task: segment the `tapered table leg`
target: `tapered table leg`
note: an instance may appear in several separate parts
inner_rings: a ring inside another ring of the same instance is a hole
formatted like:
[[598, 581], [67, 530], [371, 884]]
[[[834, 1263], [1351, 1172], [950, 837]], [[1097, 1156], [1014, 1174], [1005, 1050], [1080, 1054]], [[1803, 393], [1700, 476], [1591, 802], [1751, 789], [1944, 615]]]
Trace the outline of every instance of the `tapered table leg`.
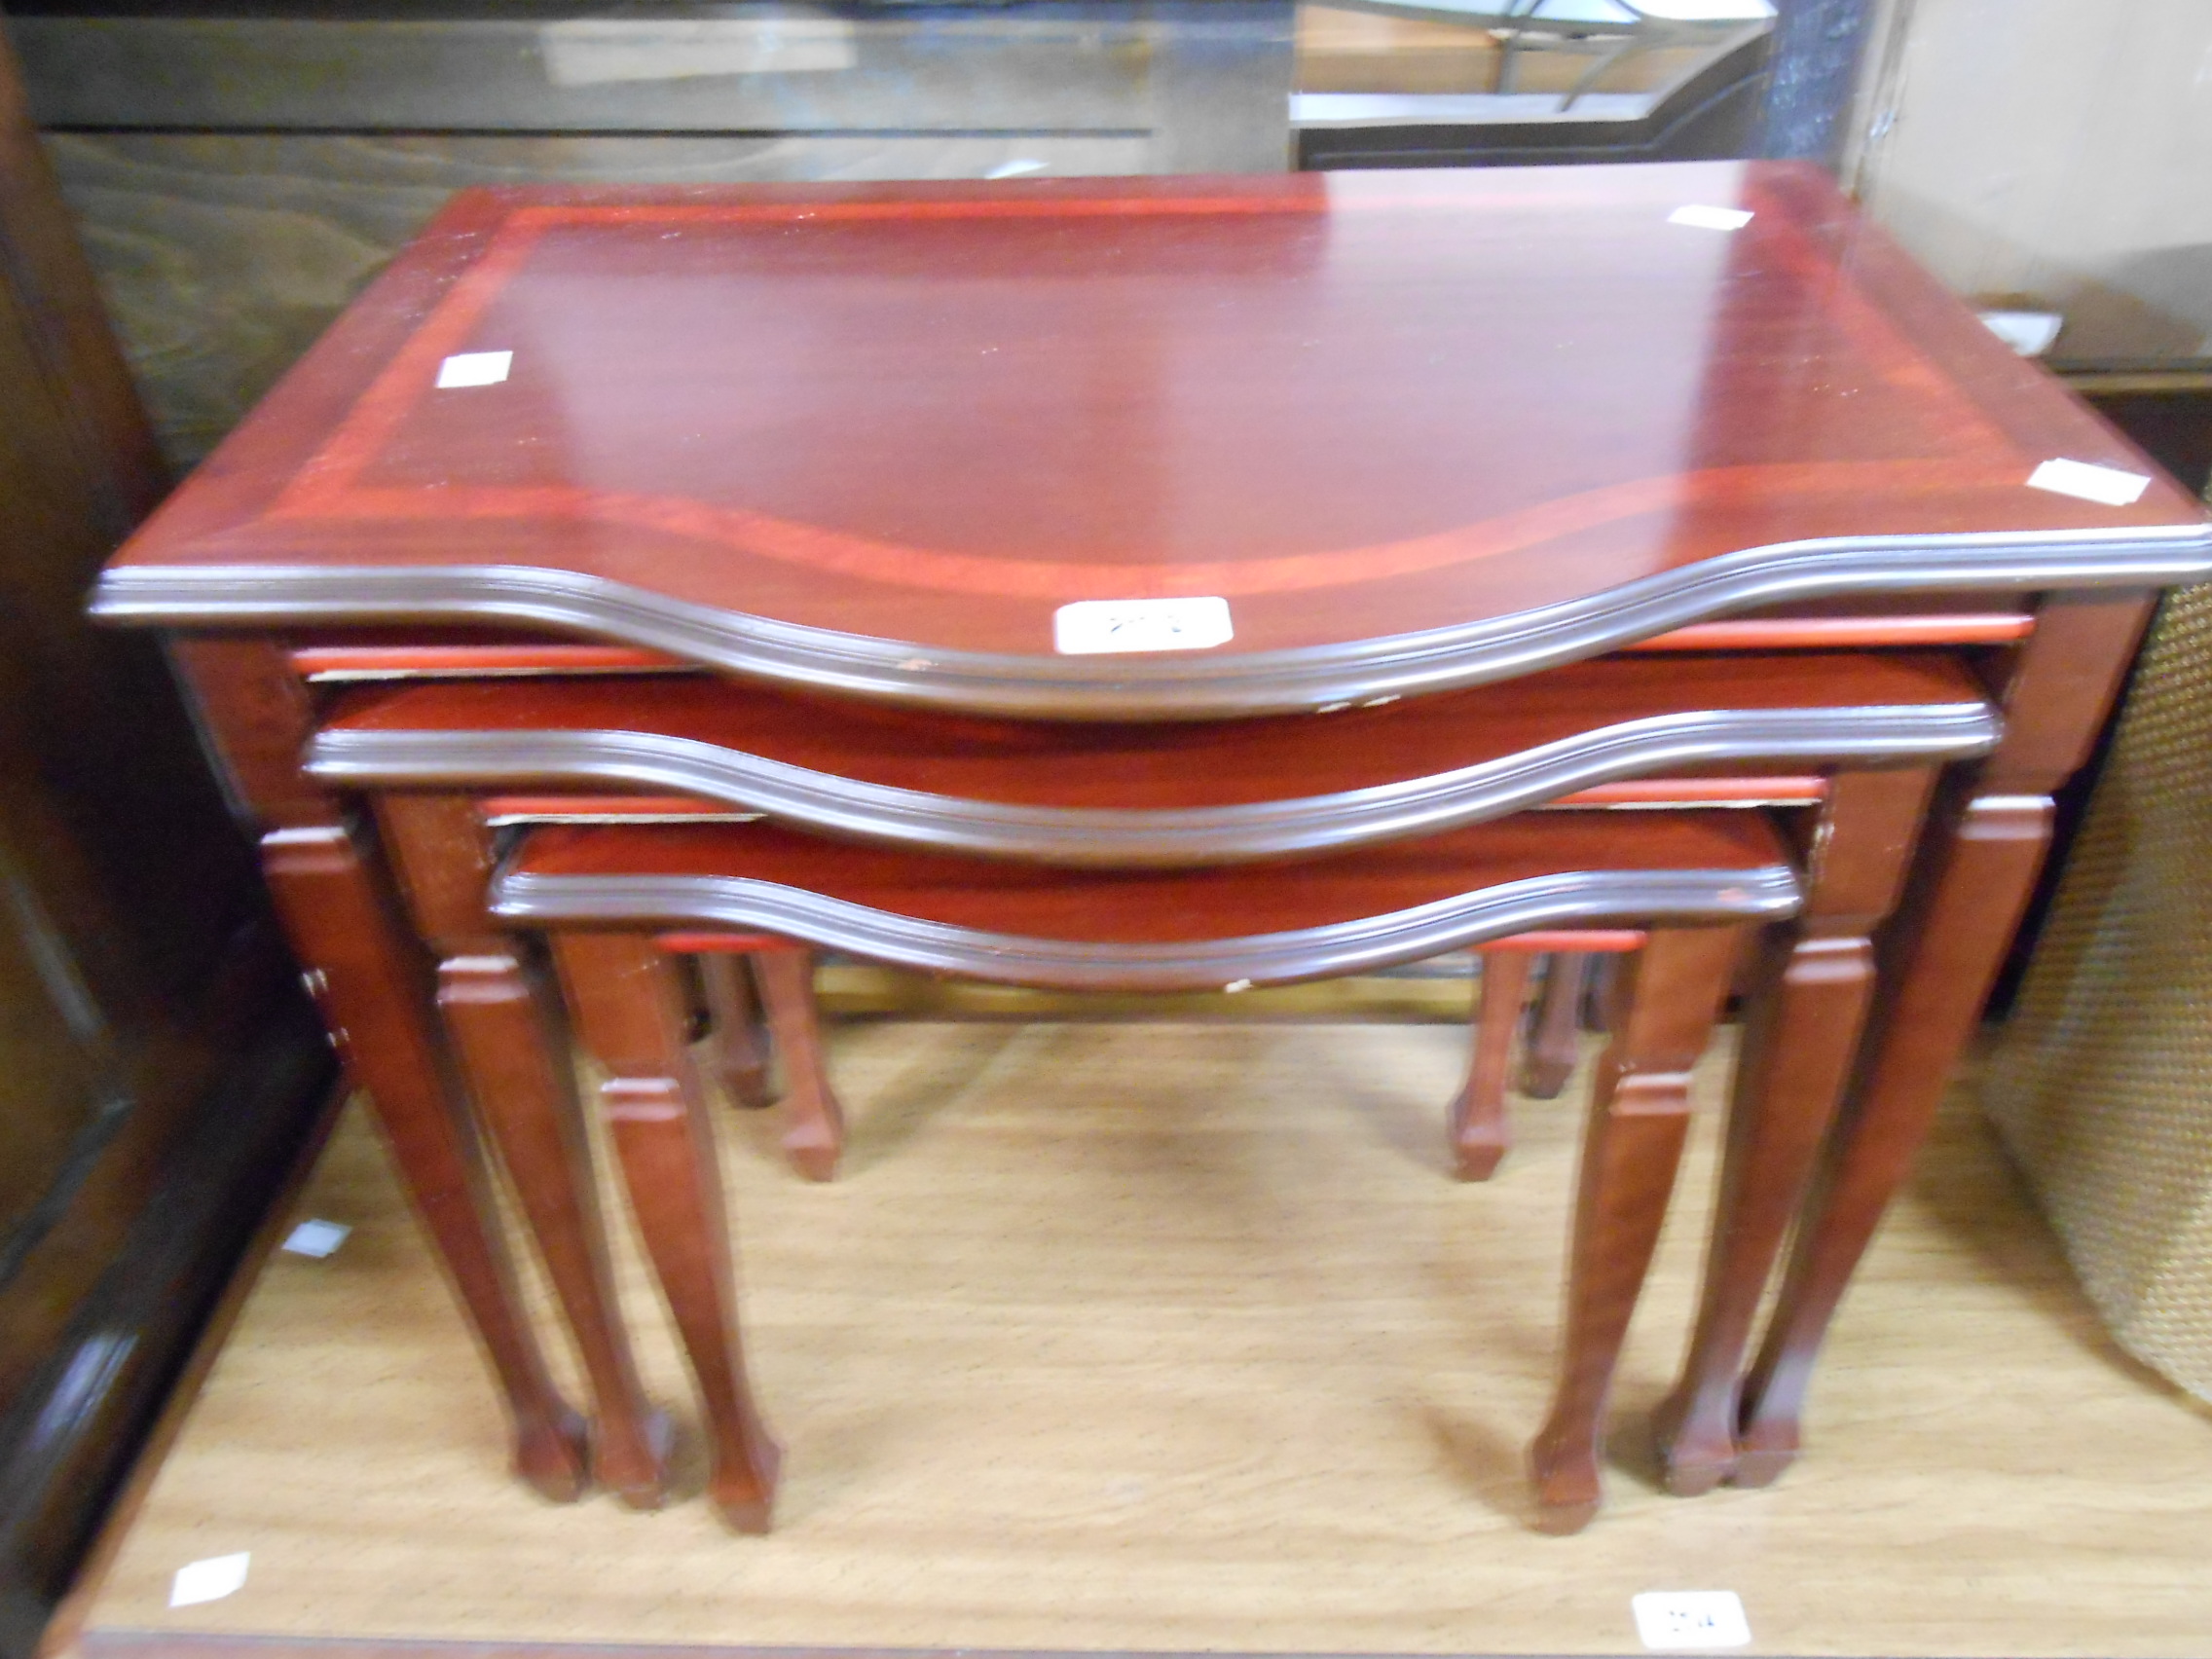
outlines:
[[682, 997], [670, 961], [648, 936], [572, 932], [555, 936], [555, 956], [584, 1044], [608, 1074], [599, 1088], [602, 1110], [621, 1163], [631, 1203], [702, 1395], [712, 1447], [711, 1498], [732, 1529], [753, 1533], [768, 1530], [781, 1455], [757, 1414], [746, 1377], [737, 1310], [732, 1251], [711, 1118], [690, 1069]]
[[633, 1509], [654, 1509], [663, 1505], [674, 1429], [666, 1415], [649, 1404], [636, 1369], [614, 1284], [588, 1147], [569, 1065], [565, 1028], [542, 1012], [526, 965], [510, 950], [449, 957], [440, 965], [437, 1003], [460, 1056], [474, 1099], [491, 1128], [567, 1318], [595, 1398], [591, 1461], [594, 1477]]
[[1791, 939], [1786, 934], [1768, 943], [1770, 962], [1744, 1028], [1700, 1309], [1681, 1381], [1656, 1413], [1656, 1440], [1669, 1490], [1682, 1496], [1706, 1493], [1733, 1474], [1737, 1462], [1736, 1417], [1740, 1369], [1763, 1290], [1856, 1056], [1873, 976], [1871, 947], [1864, 939]]
[[548, 1498], [572, 1501], [587, 1485], [585, 1421], [557, 1392], [526, 1316], [511, 1262], [489, 1219], [497, 1215], [479, 1150], [466, 1117], [458, 1110], [428, 1015], [424, 966], [387, 909], [349, 830], [335, 824], [274, 830], [261, 842], [263, 868], [285, 927], [352, 1075], [369, 1095], [409, 1193], [481, 1341], [506, 1400], [515, 1430], [514, 1467], [524, 1480]]
[[1510, 1123], [1505, 1101], [1509, 1072], [1530, 975], [1531, 953], [1516, 950], [1484, 951], [1475, 1000], [1473, 1044], [1468, 1075], [1449, 1116], [1456, 1177], [1464, 1182], [1489, 1180], [1510, 1144]]
[[1744, 1387], [1734, 1482], [1743, 1486], [1768, 1485], [1793, 1461], [1801, 1441], [1801, 1414], [1814, 1360], [1853, 1272], [1927, 1133], [1994, 982], [2049, 844], [2053, 806], [2046, 795], [1982, 795], [1931, 826], [1920, 883], [1899, 928], [1901, 950], [1885, 977], [1885, 992], [1859, 1087], [1836, 1123], [1828, 1154], [1806, 1210], [1760, 1353]]
[[1678, 1384], [1656, 1413], [1656, 1440], [1668, 1486], [1680, 1496], [1707, 1493], [1734, 1472], [1740, 1376], [1758, 1309], [1860, 1052], [1875, 977], [1871, 933], [1897, 906], [1936, 780], [1932, 769], [1905, 767], [1832, 777], [1822, 811], [1807, 834], [1807, 897], [1799, 918], [1767, 936], [1750, 989], [1698, 1315]]
[[437, 1006], [477, 1107], [504, 1163], [589, 1380], [595, 1404], [592, 1443], [593, 1474], [631, 1507], [650, 1510], [664, 1502], [673, 1426], [647, 1400], [636, 1369], [613, 1280], [607, 1236], [560, 1005], [515, 939], [498, 929], [483, 907], [494, 860], [491, 837], [473, 798], [462, 795], [392, 791], [377, 802], [383, 840], [416, 929], [437, 957]]
[[770, 1045], [750, 958], [736, 953], [711, 952], [695, 957], [708, 1010], [711, 1049], [725, 1088], [736, 1105], [751, 1110], [771, 1105], [774, 1094], [769, 1085]]
[[1519, 1088], [1523, 1093], [1537, 1099], [1553, 1099], [1562, 1092], [1578, 1060], [1582, 1003], [1592, 958], [1581, 952], [1558, 952], [1550, 956], [1525, 1050]]
[[1621, 1346], [1660, 1232], [1686, 1134], [1690, 1070], [1707, 1046], [1727, 992], [1742, 930], [1718, 927], [1652, 930], [1643, 948], [1621, 966], [1610, 1045], [1598, 1063], [1581, 1161], [1572, 1229], [1559, 1378], [1549, 1418], [1530, 1450], [1541, 1526], [1547, 1531], [1571, 1532], [1587, 1524], [1601, 1503], [1600, 1465], [1604, 1409]]
[[834, 1177], [844, 1145], [843, 1111], [829, 1083], [813, 985], [813, 952], [793, 947], [761, 951], [751, 957], [768, 1012], [782, 1069], [785, 1151], [793, 1167], [809, 1180], [828, 1181]]

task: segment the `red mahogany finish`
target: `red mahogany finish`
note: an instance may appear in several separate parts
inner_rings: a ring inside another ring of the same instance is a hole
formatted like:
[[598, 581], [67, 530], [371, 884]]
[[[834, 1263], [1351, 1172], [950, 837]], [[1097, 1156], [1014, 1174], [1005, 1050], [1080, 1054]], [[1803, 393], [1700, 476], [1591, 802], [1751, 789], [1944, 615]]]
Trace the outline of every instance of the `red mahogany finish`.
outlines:
[[[351, 781], [343, 761], [358, 735], [484, 733], [489, 739], [539, 731], [642, 733], [758, 757], [845, 780], [971, 801], [1076, 809], [1168, 810], [1257, 804], [1409, 783], [1622, 726], [1726, 710], [1770, 714], [1794, 708], [1979, 710], [1988, 690], [1954, 654], [1904, 652], [1685, 657], [1627, 656], [1575, 664], [1526, 680], [1311, 718], [1078, 725], [928, 713], [802, 694], [706, 677], [412, 683], [352, 690], [330, 703], [311, 756], [321, 775]], [[1681, 800], [1674, 773], [1712, 755], [1686, 746], [1672, 753], [1662, 800]], [[1723, 799], [1739, 798], [1744, 782], [1783, 770], [1765, 763], [1711, 783]], [[426, 773], [409, 781], [387, 762], [371, 776], [379, 784], [433, 781]], [[1799, 773], [1775, 783], [1803, 799]], [[1622, 791], [1599, 800], [1652, 798]]]
[[[1272, 177], [463, 193], [399, 259], [103, 574], [96, 611], [176, 631], [215, 741], [262, 830], [296, 946], [343, 1023], [513, 1406], [520, 1464], [548, 1493], [576, 1489], [581, 1442], [535, 1354], [475, 1166], [469, 1083], [549, 1238], [592, 1228], [562, 1081], [536, 1053], [532, 947], [419, 904], [413, 940], [373, 821], [406, 840], [400, 792], [436, 791], [481, 821], [581, 818], [527, 832], [537, 857], [621, 835], [643, 861], [732, 835], [757, 865], [720, 887], [601, 891], [633, 995], [594, 1001], [609, 973], [564, 958], [578, 1014], [622, 1057], [602, 1105], [635, 1187], [668, 1198], [647, 1226], [719, 1431], [716, 1494], [733, 1521], [764, 1525], [775, 1466], [727, 1342], [728, 1275], [682, 1045], [693, 990], [653, 949], [798, 936], [929, 968], [1058, 984], [1219, 984], [1337, 973], [1517, 918], [1523, 939], [1568, 916], [1532, 903], [1469, 918], [1421, 846], [1521, 848], [1535, 867], [1568, 830], [1533, 806], [1800, 805], [1803, 914], [1771, 937], [1744, 985], [1751, 1021], [1698, 1334], [1660, 1428], [1676, 1490], [1772, 1478], [1795, 1452], [1813, 1355], [1972, 1023], [2047, 841], [2049, 796], [2088, 754], [2158, 588], [2212, 574], [2212, 533], [2194, 502], [2039, 369], [2012, 356], [1811, 169], [1788, 163]], [[1603, 1380], [1680, 1143], [1681, 1074], [1720, 1001], [1742, 910], [1652, 930], [1627, 977], [1587, 1149], [1565, 1403], [1536, 1458], [1555, 1520], [1593, 1501]], [[606, 1477], [649, 1501], [660, 1452], [607, 1309], [601, 1261], [571, 1235], [556, 1276], [590, 1340]], [[1139, 651], [1062, 649], [1067, 605], [1212, 599], [1212, 633]], [[1740, 686], [1720, 749], [1624, 756], [1617, 731], [1709, 675]], [[1599, 813], [1616, 875], [1666, 866], [1701, 813]], [[802, 1156], [828, 1171], [838, 1125], [810, 1039], [782, 1044]], [[1923, 673], [1962, 720], [1885, 747], [1937, 706], [1905, 694], [1876, 721], [1833, 721], [1839, 684]], [[803, 965], [791, 951], [753, 964], [778, 1028], [804, 1035]], [[2119, 505], [2029, 486], [2053, 460], [2141, 478]], [[748, 1007], [727, 979], [714, 982], [739, 1090], [756, 1088]], [[1758, 1361], [1737, 1378], [1784, 1232], [1794, 1251]], [[1014, 915], [1065, 947], [1014, 961], [981, 916]], [[1209, 942], [1208, 905], [1299, 936]], [[1498, 1069], [1486, 1062], [1461, 1120], [1478, 1161]], [[667, 716], [693, 747], [608, 744]], [[1535, 1070], [1562, 1071], [1566, 977]], [[458, 744], [398, 759], [361, 744], [442, 734]], [[1284, 881], [1281, 859], [1336, 865], [1346, 884]], [[1676, 220], [1680, 206], [1741, 208], [1734, 231]], [[507, 352], [499, 373], [452, 378], [447, 358]], [[438, 867], [480, 898], [482, 849]], [[501, 921], [530, 924], [528, 882], [503, 894]], [[546, 751], [548, 710], [592, 718]], [[856, 923], [856, 891], [909, 899]], [[1924, 766], [1949, 767], [1923, 830]]]
[[[104, 615], [168, 621], [549, 625], [747, 672], [910, 702], [1087, 719], [1290, 710], [1502, 678], [1751, 608], [1865, 595], [2183, 577], [2212, 568], [2212, 545], [2194, 502], [2159, 477], [2126, 507], [2028, 488], [2036, 466], [2055, 458], [2154, 475], [2124, 440], [1988, 335], [1807, 166], [1707, 165], [1049, 182], [464, 193], [399, 260], [108, 570], [94, 604]], [[1053, 615], [1073, 601], [1223, 598], [1235, 637], [1208, 649], [1057, 655]], [[511, 351], [497, 385], [437, 386], [449, 355]], [[1681, 205], [1741, 206], [1751, 221], [1729, 233], [1671, 221]]]
[[[1782, 842], [1763, 814], [1675, 812], [1640, 829], [1606, 814], [1575, 814], [1546, 823], [1526, 816], [1375, 850], [1305, 862], [1280, 870], [1076, 872], [872, 848], [832, 848], [765, 825], [553, 827], [531, 832], [492, 883], [493, 912], [548, 929], [578, 1006], [647, 1008], [651, 972], [640, 924], [704, 925], [772, 916], [805, 940], [1006, 982], [1161, 990], [1201, 981], [1208, 968], [1253, 984], [1344, 971], [1347, 955], [1381, 963], [1432, 953], [1440, 943], [1580, 943], [1575, 938], [1515, 940], [1527, 921], [1647, 921], [1632, 970], [1622, 977], [1614, 1039], [1598, 1069], [1574, 1217], [1559, 1388], [1531, 1455], [1543, 1526], [1571, 1532], [1594, 1516], [1600, 1499], [1599, 1445], [1608, 1385], [1671, 1194], [1686, 1124], [1688, 1072], [1706, 1046], [1742, 944], [1740, 921], [1787, 917], [1800, 902]], [[632, 1192], [673, 1307], [716, 1305], [704, 1263], [720, 1263], [725, 1245], [690, 1207], [696, 1183], [632, 1180]], [[707, 1124], [682, 1051], [666, 1044], [667, 1063], [649, 1084], [654, 1118]], [[719, 1444], [742, 1445], [752, 1419], [740, 1377], [724, 1404], [710, 1404]], [[1454, 1126], [1460, 1160], [1481, 1162], [1484, 1136], [1461, 1109]], [[1508, 948], [1490, 960], [1509, 980], [1528, 955]], [[734, 1321], [725, 1344], [691, 1342], [693, 1351], [738, 1352]], [[725, 942], [750, 952], [759, 941], [748, 932]], [[584, 954], [596, 948], [613, 957], [595, 969]], [[714, 949], [712, 933], [683, 942]]]

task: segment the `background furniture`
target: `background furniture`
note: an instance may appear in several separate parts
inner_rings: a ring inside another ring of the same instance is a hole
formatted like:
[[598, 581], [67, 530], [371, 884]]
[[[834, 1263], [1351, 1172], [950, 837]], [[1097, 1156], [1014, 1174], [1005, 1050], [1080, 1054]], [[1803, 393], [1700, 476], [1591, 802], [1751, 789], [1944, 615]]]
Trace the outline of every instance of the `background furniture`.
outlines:
[[90, 627], [81, 607], [98, 564], [159, 497], [166, 478], [23, 109], [11, 59], [0, 50], [0, 1654], [29, 1654], [258, 1230], [265, 1210], [315, 1142], [334, 1073], [326, 1044], [285, 960], [247, 858], [154, 642]]

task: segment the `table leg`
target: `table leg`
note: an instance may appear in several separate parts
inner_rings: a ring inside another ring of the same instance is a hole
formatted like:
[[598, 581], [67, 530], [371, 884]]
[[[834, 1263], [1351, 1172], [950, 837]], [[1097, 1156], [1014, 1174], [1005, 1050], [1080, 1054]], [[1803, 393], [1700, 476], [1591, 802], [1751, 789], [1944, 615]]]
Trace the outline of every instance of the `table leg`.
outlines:
[[1744, 1385], [1735, 1484], [1757, 1487], [1771, 1482], [1795, 1458], [1812, 1365], [1854, 1270], [1926, 1134], [1986, 1002], [2051, 842], [2053, 790], [2086, 761], [2122, 684], [2156, 602], [2149, 592], [2110, 590], [2046, 596], [2002, 687], [2005, 735], [1987, 761], [1953, 779], [1922, 840], [1910, 893], [1880, 940], [1880, 997], [1849, 1098], [1831, 1133], [1815, 1188], [1800, 1218], [1789, 1262], [1758, 1358]]
[[1660, 1231], [1686, 1133], [1690, 1071], [1707, 1047], [1726, 995], [1743, 936], [1737, 927], [1656, 929], [1619, 971], [1611, 1040], [1597, 1068], [1583, 1148], [1572, 1229], [1560, 1372], [1549, 1419], [1530, 1449], [1543, 1530], [1570, 1533], [1588, 1523], [1602, 1500], [1599, 1474], [1604, 1408], [1622, 1344]]
[[794, 947], [760, 951], [750, 956], [769, 1014], [776, 1049], [782, 1064], [783, 1108], [787, 1116], [783, 1146], [793, 1166], [809, 1180], [828, 1181], [834, 1177], [844, 1145], [843, 1113], [828, 1080], [813, 983], [814, 955], [810, 950]]
[[2053, 807], [2047, 795], [1981, 795], [1931, 827], [1922, 885], [1899, 923], [1901, 949], [1885, 974], [1885, 997], [1860, 1085], [1836, 1124], [1827, 1160], [1806, 1209], [1761, 1351], [1745, 1384], [1734, 1482], [1745, 1487], [1770, 1484], [1794, 1460], [1801, 1439], [1801, 1414], [1814, 1360], [1846, 1286], [1890, 1199], [1907, 1172], [1968, 1044], [2030, 895], [2050, 840]]
[[595, 1405], [592, 1445], [593, 1476], [633, 1509], [656, 1509], [664, 1503], [674, 1429], [666, 1414], [650, 1405], [636, 1369], [616, 1292], [588, 1148], [561, 1025], [546, 1018], [527, 967], [512, 950], [479, 951], [441, 962], [436, 998], [479, 1111], [483, 1114], [516, 1191], [590, 1380]]
[[586, 1488], [586, 1433], [583, 1419], [558, 1394], [531, 1330], [504, 1243], [488, 1219], [496, 1215], [486, 1171], [469, 1123], [457, 1108], [426, 1010], [420, 960], [390, 913], [350, 831], [334, 824], [274, 830], [261, 840], [263, 868], [282, 920], [349, 1068], [369, 1096], [413, 1201], [435, 1244], [504, 1393], [516, 1434], [513, 1464], [523, 1479], [549, 1499], [571, 1501]]
[[1797, 1214], [1858, 1054], [1874, 985], [1872, 932], [1898, 903], [1936, 779], [1930, 768], [1903, 768], [1838, 775], [1830, 780], [1826, 802], [1806, 838], [1807, 900], [1799, 919], [1767, 937], [1751, 987], [1697, 1320], [1678, 1384], [1656, 1413], [1656, 1440], [1669, 1490], [1685, 1496], [1709, 1492], [1734, 1471], [1740, 1373], [1761, 1300], [1793, 1217]]
[[1579, 1058], [1581, 1006], [1592, 957], [1580, 952], [1552, 953], [1538, 997], [1537, 1009], [1526, 1046], [1520, 1084], [1521, 1092], [1536, 1099], [1554, 1099], [1563, 1091]]
[[1799, 939], [1784, 934], [1768, 942], [1762, 982], [1746, 1018], [1730, 1112], [1700, 1310], [1680, 1381], [1655, 1416], [1657, 1449], [1669, 1490], [1681, 1496], [1707, 1493], [1735, 1471], [1738, 1374], [1763, 1290], [1848, 1078], [1873, 982], [1872, 950], [1865, 939]]
[[646, 1398], [635, 1366], [614, 1284], [593, 1166], [559, 1003], [510, 936], [497, 929], [483, 908], [493, 865], [492, 839], [471, 797], [394, 791], [376, 802], [385, 845], [418, 932], [438, 960], [436, 1003], [475, 1103], [492, 1134], [558, 1298], [594, 1395], [593, 1473], [632, 1508], [652, 1509], [664, 1502], [673, 1427]]
[[1517, 950], [1494, 950], [1482, 953], [1479, 982], [1475, 993], [1473, 1045], [1468, 1075], [1452, 1107], [1449, 1122], [1456, 1177], [1464, 1182], [1489, 1180], [1510, 1144], [1510, 1124], [1505, 1102], [1507, 1080], [1530, 977], [1531, 954]]
[[769, 1085], [770, 1047], [768, 1031], [763, 1023], [759, 996], [749, 957], [730, 953], [709, 952], [694, 958], [707, 1004], [710, 1041], [724, 1087], [736, 1105], [751, 1110], [771, 1105], [774, 1094]]
[[738, 1320], [731, 1243], [710, 1115], [692, 1072], [675, 966], [648, 936], [575, 932], [554, 936], [554, 953], [584, 1044], [608, 1074], [600, 1087], [601, 1108], [621, 1162], [630, 1199], [704, 1401], [713, 1452], [709, 1495], [731, 1527], [746, 1533], [768, 1530], [781, 1453], [756, 1413], [746, 1376]]

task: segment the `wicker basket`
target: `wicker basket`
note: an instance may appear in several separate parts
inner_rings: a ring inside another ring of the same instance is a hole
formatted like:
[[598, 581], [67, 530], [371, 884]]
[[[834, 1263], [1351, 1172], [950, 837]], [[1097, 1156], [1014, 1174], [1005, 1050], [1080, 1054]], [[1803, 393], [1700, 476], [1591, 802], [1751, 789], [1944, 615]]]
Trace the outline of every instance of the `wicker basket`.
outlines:
[[2212, 587], [2174, 594], [2163, 608], [2010, 1023], [2000, 1038], [1983, 1085], [1985, 1108], [2038, 1194], [2083, 1285], [2117, 1338], [2129, 1350], [2200, 1398], [2212, 1399]]

